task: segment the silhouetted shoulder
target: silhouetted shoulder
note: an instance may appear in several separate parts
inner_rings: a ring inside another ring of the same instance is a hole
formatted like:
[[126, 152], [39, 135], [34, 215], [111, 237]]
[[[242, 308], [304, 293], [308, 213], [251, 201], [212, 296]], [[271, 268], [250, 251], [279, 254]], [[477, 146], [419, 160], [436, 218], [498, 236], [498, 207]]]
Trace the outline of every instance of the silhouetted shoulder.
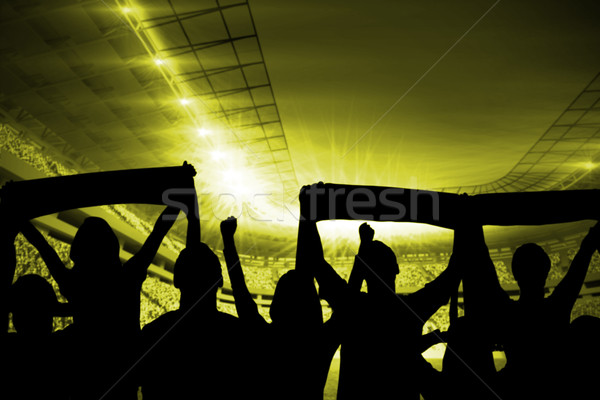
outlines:
[[239, 318], [233, 315], [226, 313], [218, 311], [217, 314], [217, 318], [225, 323], [239, 323]]
[[179, 317], [178, 312], [174, 311], [170, 311], [165, 313], [143, 327], [142, 332], [142, 336], [151, 336], [159, 332], [164, 331], [175, 325]]

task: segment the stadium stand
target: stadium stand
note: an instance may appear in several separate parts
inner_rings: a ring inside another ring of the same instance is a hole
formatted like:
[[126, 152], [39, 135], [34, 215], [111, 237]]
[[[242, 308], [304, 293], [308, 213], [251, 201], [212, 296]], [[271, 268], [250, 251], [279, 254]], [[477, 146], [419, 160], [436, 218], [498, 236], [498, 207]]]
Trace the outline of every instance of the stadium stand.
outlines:
[[[294, 259], [289, 257], [272, 257], [240, 254], [240, 259], [249, 289], [259, 301], [259, 312], [270, 322], [269, 306], [272, 295], [279, 278], [294, 267]], [[164, 270], [170, 264], [163, 259], [163, 266], [153, 265], [143, 286], [141, 300], [141, 327], [166, 312], [179, 308], [179, 291], [171, 284], [172, 274]], [[446, 267], [449, 257], [449, 253], [436, 253], [402, 254], [397, 250], [400, 273], [396, 281], [396, 292], [401, 293], [410, 293], [435, 278]], [[4, 124], [0, 130], [0, 151], [9, 153], [37, 170], [42, 176], [72, 175], [75, 171], [43, 154], [38, 148]], [[49, 281], [57, 293], [60, 302], [66, 301], [60, 294], [57, 286], [37, 252], [22, 236], [18, 235], [16, 241], [18, 267], [15, 279], [24, 274], [33, 273], [40, 275]], [[552, 241], [544, 245], [552, 264], [548, 279], [551, 289], [563, 276], [578, 248], [578, 240], [569, 239], [562, 241]], [[576, 303], [572, 318], [585, 314], [600, 316], [600, 297], [593, 296], [600, 281], [600, 256], [597, 252], [592, 259], [583, 295]], [[515, 293], [516, 283], [510, 271], [510, 254], [504, 249], [490, 249], [500, 282], [509, 292]], [[138, 217], [124, 206], [116, 205], [103, 207], [106, 212], [144, 235], [151, 231], [152, 226]], [[213, 249], [221, 261], [224, 285], [218, 296], [218, 310], [237, 316], [230, 288], [230, 283], [221, 249]], [[59, 232], [45, 232], [44, 236], [57, 251], [60, 257], [68, 266], [73, 266], [69, 256], [69, 244], [57, 237], [68, 241], [70, 235]], [[348, 279], [355, 258], [339, 251], [327, 259], [343, 278]], [[448, 306], [444, 306], [425, 324], [424, 333], [438, 329], [445, 330], [448, 326]], [[166, 246], [176, 254], [184, 247], [183, 243], [166, 237]], [[70, 323], [70, 317], [56, 317], [54, 329], [62, 329]], [[331, 308], [323, 301], [323, 313], [326, 320], [331, 316]], [[352, 245], [348, 239], [343, 239], [339, 244], [340, 248]]]

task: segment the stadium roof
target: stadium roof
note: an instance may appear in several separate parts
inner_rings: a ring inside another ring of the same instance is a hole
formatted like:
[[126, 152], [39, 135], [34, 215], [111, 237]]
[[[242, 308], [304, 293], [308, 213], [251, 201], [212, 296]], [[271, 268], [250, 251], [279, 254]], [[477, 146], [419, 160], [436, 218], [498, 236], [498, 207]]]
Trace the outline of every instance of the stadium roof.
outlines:
[[[79, 172], [171, 165], [187, 160], [198, 168], [198, 189], [207, 193], [234, 193], [238, 198], [264, 201], [253, 205], [254, 219], [263, 219], [262, 208], [294, 197], [300, 185], [319, 181], [479, 192], [574, 188], [583, 183], [594, 188], [597, 181], [581, 180], [596, 167], [600, 137], [600, 51], [600, 3], [592, 1], [572, 2], [461, 1], [457, 2], [268, 1], [124, 0], [46, 1], [2, 1], [0, 12], [0, 112], [3, 122], [11, 125], [44, 151]], [[223, 197], [218, 218], [234, 211], [239, 204], [228, 204]], [[205, 231], [217, 243], [218, 228], [208, 220]], [[269, 231], [277, 224], [252, 221], [254, 225]]]

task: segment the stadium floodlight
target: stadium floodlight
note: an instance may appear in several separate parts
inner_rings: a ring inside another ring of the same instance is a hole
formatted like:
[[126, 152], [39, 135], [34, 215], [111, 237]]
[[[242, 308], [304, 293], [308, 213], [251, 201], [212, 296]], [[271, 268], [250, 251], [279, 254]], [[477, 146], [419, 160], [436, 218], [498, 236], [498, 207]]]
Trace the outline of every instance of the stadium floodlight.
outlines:
[[222, 172], [222, 175], [225, 182], [227, 182], [235, 184], [243, 180], [242, 177], [242, 173], [235, 170], [227, 170]]
[[252, 184], [253, 180], [252, 177], [241, 170], [231, 169], [223, 171], [222, 175], [226, 186], [235, 194], [242, 196], [248, 196], [252, 191]]
[[214, 151], [212, 151], [211, 154], [212, 159], [216, 161], [220, 160], [224, 158], [224, 153], [220, 151], [216, 150]]

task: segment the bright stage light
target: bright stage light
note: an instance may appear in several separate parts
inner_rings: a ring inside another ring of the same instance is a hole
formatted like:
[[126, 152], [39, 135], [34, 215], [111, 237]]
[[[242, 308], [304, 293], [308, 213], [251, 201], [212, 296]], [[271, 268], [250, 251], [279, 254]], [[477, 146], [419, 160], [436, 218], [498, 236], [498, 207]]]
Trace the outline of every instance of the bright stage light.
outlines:
[[212, 133], [211, 130], [210, 130], [206, 128], [198, 128], [197, 131], [198, 135], [201, 136], [206, 136]]
[[239, 170], [230, 169], [223, 172], [223, 178], [225, 186], [229, 188], [233, 192], [236, 194], [245, 196], [252, 192], [249, 183], [251, 180], [243, 171]]
[[366, 222], [375, 230], [376, 234], [375, 240], [380, 240], [389, 241], [399, 237], [411, 237], [434, 234], [439, 235], [451, 235], [453, 231], [430, 225], [418, 223], [400, 223], [386, 222], [364, 221], [338, 220], [330, 220], [328, 221], [323, 221], [319, 223], [319, 230], [323, 236], [346, 238], [359, 240], [358, 231], [361, 224]]
[[217, 161], [223, 159], [224, 157], [224, 153], [220, 151], [216, 150], [210, 153], [213, 160]]
[[236, 181], [240, 179], [242, 174], [237, 171], [233, 170], [227, 170], [223, 172], [223, 178], [227, 181], [231, 182], [232, 181]]
[[154, 59], [155, 64], [158, 66], [164, 65], [165, 63], [165, 61], [159, 58], [155, 58], [157, 59]]
[[594, 163], [590, 161], [591, 162], [586, 162], [584, 165], [585, 168], [589, 170], [591, 170], [595, 168], [595, 164]]
[[127, 7], [122, 7], [121, 10], [124, 14], [130, 13], [132, 10], [131, 8]]
[[185, 105], [186, 105], [190, 104], [190, 100], [185, 98], [183, 98], [179, 100], [180, 104]]
[[[235, 152], [225, 152], [226, 160], [218, 162], [221, 167], [212, 180], [211, 188], [208, 190], [218, 195], [216, 196], [222, 199], [229, 198], [234, 199], [236, 204], [240, 206], [243, 204], [251, 209], [253, 215], [271, 214], [268, 220], [274, 220], [283, 214], [283, 210], [273, 210], [272, 202], [277, 196], [265, 187], [265, 182], [261, 180], [261, 176], [249, 166], [236, 163]], [[263, 209], [268, 205], [269, 209]]]

